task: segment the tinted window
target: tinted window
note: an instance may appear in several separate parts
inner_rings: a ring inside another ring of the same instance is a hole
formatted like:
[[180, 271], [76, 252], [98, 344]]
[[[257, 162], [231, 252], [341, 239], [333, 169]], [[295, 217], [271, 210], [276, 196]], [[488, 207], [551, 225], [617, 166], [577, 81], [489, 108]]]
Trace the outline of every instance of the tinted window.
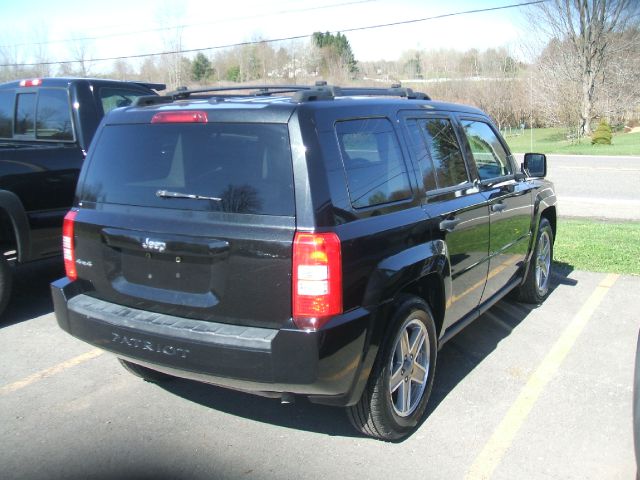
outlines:
[[409, 134], [410, 141], [409, 145], [413, 152], [414, 156], [418, 162], [422, 175], [424, 188], [428, 191], [433, 190], [437, 188], [432, 160], [428, 152], [424, 137], [421, 131], [421, 127], [416, 119], [409, 119], [406, 123]]
[[[83, 200], [111, 203], [181, 209], [274, 215], [294, 215], [294, 202], [291, 157], [286, 125], [244, 124], [211, 124], [155, 124], [106, 126], [93, 149], [81, 195]], [[161, 198], [158, 194], [160, 190], [209, 197], [205, 199]]]
[[27, 93], [25, 94], [18, 94], [17, 97], [16, 118], [15, 133], [19, 135], [35, 135], [35, 117], [36, 97], [36, 93]]
[[424, 137], [430, 157], [433, 163], [433, 169], [435, 173], [437, 188], [445, 188], [467, 183], [469, 180], [464, 160], [453, 126], [448, 119], [429, 119], [419, 120], [420, 130]]
[[512, 170], [509, 162], [507, 153], [490, 126], [484, 122], [474, 121], [461, 121], [470, 146], [480, 179], [484, 180], [511, 174]]
[[409, 180], [396, 135], [390, 122], [385, 119], [366, 119], [340, 122], [336, 124], [336, 130], [341, 151], [347, 179], [350, 198], [353, 207], [360, 208], [410, 198], [411, 194]]
[[62, 89], [48, 89], [44, 88], [39, 91], [36, 119], [36, 124], [37, 128], [36, 135], [38, 139], [67, 140], [73, 140], [73, 134], [70, 108], [66, 90]]
[[119, 88], [100, 88], [100, 97], [105, 116], [110, 111], [116, 108], [129, 106], [139, 97], [150, 94], [135, 90], [131, 90]]
[[0, 138], [12, 138], [12, 127], [13, 109], [14, 93], [11, 91], [0, 91]]

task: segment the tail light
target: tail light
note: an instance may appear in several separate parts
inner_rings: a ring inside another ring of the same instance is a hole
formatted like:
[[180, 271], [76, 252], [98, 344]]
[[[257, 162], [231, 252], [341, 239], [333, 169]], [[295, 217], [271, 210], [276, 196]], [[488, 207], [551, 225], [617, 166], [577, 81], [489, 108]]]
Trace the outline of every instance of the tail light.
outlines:
[[73, 281], [78, 279], [75, 258], [74, 231], [74, 223], [78, 212], [73, 210], [67, 213], [64, 219], [63, 228], [63, 254], [66, 276]]
[[293, 247], [293, 318], [296, 325], [303, 329], [318, 329], [326, 323], [331, 316], [342, 313], [342, 267], [340, 238], [334, 233], [307, 233], [299, 232], [295, 235]]
[[157, 113], [152, 117], [151, 124], [162, 123], [207, 123], [208, 119], [207, 112], [201, 111], [183, 110], [185, 111], [170, 111]]
[[29, 79], [21, 80], [20, 82], [20, 86], [23, 87], [31, 87], [40, 86], [42, 83], [42, 79], [36, 78], [34, 79]]

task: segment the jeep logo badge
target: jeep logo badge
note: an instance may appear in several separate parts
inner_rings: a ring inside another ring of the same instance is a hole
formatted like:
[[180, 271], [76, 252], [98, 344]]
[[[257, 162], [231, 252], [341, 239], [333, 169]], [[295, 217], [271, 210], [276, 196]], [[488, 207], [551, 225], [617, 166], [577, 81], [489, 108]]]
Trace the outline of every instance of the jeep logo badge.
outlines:
[[149, 238], [145, 238], [144, 242], [140, 245], [146, 250], [151, 250], [156, 251], [161, 253], [165, 251], [166, 249], [166, 243], [161, 241], [153, 240]]

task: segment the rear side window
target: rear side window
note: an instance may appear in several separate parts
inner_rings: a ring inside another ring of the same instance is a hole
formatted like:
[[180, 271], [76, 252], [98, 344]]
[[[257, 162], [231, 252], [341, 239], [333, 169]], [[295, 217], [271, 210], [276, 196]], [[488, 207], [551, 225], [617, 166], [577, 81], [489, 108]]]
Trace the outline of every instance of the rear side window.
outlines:
[[35, 110], [37, 93], [22, 93], [17, 95], [16, 116], [15, 134], [20, 135], [28, 135], [35, 136]]
[[14, 93], [11, 91], [0, 91], [0, 138], [11, 138], [13, 129], [12, 127], [13, 111]]
[[[84, 201], [180, 209], [286, 216], [294, 215], [293, 175], [287, 125], [255, 124], [208, 124], [144, 124], [106, 126], [93, 148], [81, 194]], [[181, 194], [202, 198], [174, 198]]]
[[73, 132], [71, 120], [71, 115], [67, 91], [63, 89], [41, 89], [39, 92], [36, 116], [36, 138], [46, 140], [73, 140]]
[[14, 92], [0, 92], [0, 138], [11, 138], [13, 134], [33, 139], [59, 141], [73, 141], [73, 130], [69, 99], [66, 89], [58, 88], [41, 88], [36, 92], [17, 93], [15, 112], [13, 108]]
[[425, 125], [419, 125], [417, 119], [407, 119], [406, 126], [409, 133], [410, 142], [409, 145], [413, 153], [414, 157], [418, 162], [420, 168], [423, 184], [425, 191], [431, 191], [437, 189], [433, 164], [431, 157], [428, 151], [425, 138], [421, 131]]
[[354, 208], [362, 208], [410, 198], [411, 194], [409, 179], [396, 135], [390, 122], [386, 119], [379, 118], [345, 121], [336, 123], [336, 131], [345, 169], [351, 203]]
[[467, 183], [469, 180], [463, 156], [451, 121], [447, 119], [431, 118], [433, 119], [421, 119], [417, 121], [420, 128], [420, 132], [423, 136], [432, 164], [433, 171], [435, 175], [436, 183], [439, 189], [451, 187]]

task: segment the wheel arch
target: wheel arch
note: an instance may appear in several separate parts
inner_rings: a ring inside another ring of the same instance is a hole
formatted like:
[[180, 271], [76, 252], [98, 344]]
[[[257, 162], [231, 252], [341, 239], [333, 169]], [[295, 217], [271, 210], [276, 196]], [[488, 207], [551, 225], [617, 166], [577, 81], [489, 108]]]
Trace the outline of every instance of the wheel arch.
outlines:
[[390, 326], [390, 318], [397, 307], [407, 295], [413, 295], [424, 301], [430, 308], [434, 317], [438, 337], [442, 330], [447, 302], [451, 295], [451, 272], [447, 246], [443, 240], [435, 240], [414, 246], [380, 262], [370, 277], [363, 301], [363, 305], [374, 306], [378, 312], [372, 328], [371, 342], [380, 345], [388, 333]]
[[0, 226], [2, 238], [1, 240], [4, 245], [8, 245], [16, 249], [18, 262], [24, 262], [30, 260], [30, 231], [28, 218], [21, 201], [14, 193], [4, 190], [0, 190]]
[[403, 297], [408, 295], [415, 296], [423, 300], [430, 308], [433, 315], [436, 329], [436, 333], [439, 337], [441, 333], [445, 315], [446, 305], [446, 298], [444, 281], [442, 276], [437, 272], [432, 272], [405, 286], [397, 295]]
[[450, 265], [445, 242], [441, 240], [435, 240], [414, 246], [380, 262], [369, 277], [362, 304], [375, 311], [371, 321], [360, 371], [349, 398], [349, 404], [356, 404], [363, 391], [386, 338], [393, 327], [392, 320], [395, 312], [408, 296], [416, 296], [426, 303], [430, 308], [435, 321], [438, 339], [441, 333], [447, 299], [451, 296]]
[[556, 207], [554, 204], [553, 206], [549, 206], [542, 210], [540, 214], [540, 219], [544, 218], [548, 220], [551, 226], [553, 234], [553, 241], [555, 242], [556, 235], [557, 229], [557, 216]]

